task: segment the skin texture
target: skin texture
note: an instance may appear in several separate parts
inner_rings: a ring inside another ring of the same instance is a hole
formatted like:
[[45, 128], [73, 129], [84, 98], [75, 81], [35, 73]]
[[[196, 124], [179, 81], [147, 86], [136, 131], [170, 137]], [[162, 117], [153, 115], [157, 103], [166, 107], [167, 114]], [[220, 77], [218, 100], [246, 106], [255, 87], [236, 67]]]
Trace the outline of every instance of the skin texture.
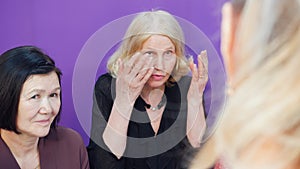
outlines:
[[60, 106], [60, 87], [59, 83], [58, 78], [55, 72], [51, 72], [50, 74], [40, 75], [33, 75], [26, 80], [24, 84], [21, 92], [18, 113], [17, 123], [17, 127], [20, 132], [25, 135], [36, 137], [42, 137], [47, 135], [49, 131], [51, 124], [55, 117], [58, 113]]
[[60, 86], [58, 78], [56, 72], [51, 72], [47, 74], [32, 75], [24, 82], [20, 97], [18, 110], [17, 123], [17, 130], [22, 134], [17, 134], [12, 131], [5, 130], [1, 130], [1, 136], [10, 149], [18, 163], [21, 168], [37, 168], [39, 165], [39, 155], [37, 147], [39, 139], [39, 137], [45, 137], [49, 132], [51, 124], [58, 113], [61, 105], [60, 96]]
[[159, 35], [153, 35], [144, 43], [141, 52], [144, 56], [152, 57], [152, 59], [154, 70], [152, 74], [145, 85], [144, 88], [162, 88], [165, 84], [166, 82], [169, 78], [171, 73], [174, 68], [176, 61], [175, 47], [169, 38]]

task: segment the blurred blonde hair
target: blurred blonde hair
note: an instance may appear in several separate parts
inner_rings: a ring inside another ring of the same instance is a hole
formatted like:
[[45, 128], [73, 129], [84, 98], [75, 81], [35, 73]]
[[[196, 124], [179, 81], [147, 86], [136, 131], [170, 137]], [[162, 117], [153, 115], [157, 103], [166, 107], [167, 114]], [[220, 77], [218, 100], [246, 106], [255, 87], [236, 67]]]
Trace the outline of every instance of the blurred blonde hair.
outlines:
[[115, 51], [108, 61], [107, 68], [109, 72], [112, 76], [116, 77], [118, 71], [117, 61], [120, 57], [123, 60], [127, 60], [135, 53], [141, 50], [144, 43], [147, 40], [154, 34], [162, 35], [167, 37], [171, 40], [175, 47], [175, 51], [177, 59], [176, 64], [172, 73], [172, 77], [168, 80], [172, 82], [179, 80], [182, 76], [187, 74], [189, 70], [186, 57], [185, 56], [184, 35], [182, 30], [179, 24], [175, 18], [169, 13], [161, 10], [155, 11], [150, 11], [139, 13], [134, 19], [129, 26], [121, 44], [119, 48]]
[[[300, 48], [300, 0], [232, 0], [233, 11], [240, 17], [235, 34], [235, 40], [233, 58], [234, 56], [235, 73], [231, 79], [231, 84], [234, 92], [228, 97], [227, 106], [217, 130], [214, 135], [197, 155], [192, 168], [205, 168], [213, 164], [221, 155], [229, 165], [230, 169], [237, 169], [249, 168], [253, 169], [262, 168], [283, 168], [292, 163], [297, 163], [299, 168], [300, 162]], [[257, 151], [263, 152], [262, 157], [257, 157]], [[254, 161], [255, 157], [260, 161]]]

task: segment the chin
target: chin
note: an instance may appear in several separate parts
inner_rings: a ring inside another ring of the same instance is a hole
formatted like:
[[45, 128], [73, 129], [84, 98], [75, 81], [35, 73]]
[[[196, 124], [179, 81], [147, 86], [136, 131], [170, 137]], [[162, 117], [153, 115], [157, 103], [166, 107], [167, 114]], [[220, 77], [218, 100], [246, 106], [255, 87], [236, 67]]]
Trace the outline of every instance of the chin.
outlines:
[[151, 80], [150, 79], [147, 83], [147, 87], [148, 86], [152, 88], [157, 88], [163, 86], [164, 86], [168, 79], [166, 78], [167, 79], [163, 79], [159, 81]]
[[34, 134], [35, 134], [35, 136], [39, 137], [43, 137], [47, 136], [50, 130], [50, 126], [46, 128], [42, 128], [38, 129], [37, 130]]
[[157, 88], [162, 86], [165, 85], [165, 82], [159, 82], [161, 81], [156, 82], [158, 81], [154, 82], [153, 81], [146, 84], [148, 85], [148, 86], [152, 88]]

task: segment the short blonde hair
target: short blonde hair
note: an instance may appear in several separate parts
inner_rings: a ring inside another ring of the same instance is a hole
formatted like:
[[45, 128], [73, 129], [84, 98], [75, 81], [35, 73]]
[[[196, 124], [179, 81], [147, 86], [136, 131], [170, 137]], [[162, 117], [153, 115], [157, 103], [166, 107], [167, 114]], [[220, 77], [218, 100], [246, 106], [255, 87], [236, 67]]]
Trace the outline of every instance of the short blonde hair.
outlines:
[[134, 19], [128, 28], [120, 47], [117, 49], [109, 59], [107, 65], [108, 72], [115, 77], [117, 76], [118, 68], [116, 65], [117, 60], [120, 58], [123, 60], [129, 59], [133, 54], [142, 49], [144, 42], [149, 39], [152, 35], [156, 34], [166, 36], [171, 40], [175, 47], [175, 51], [177, 59], [176, 64], [172, 73], [172, 77], [168, 80], [172, 82], [180, 79], [184, 75], [186, 75], [189, 69], [185, 55], [184, 36], [183, 32], [179, 24], [175, 18], [169, 13], [161, 10], [153, 11], [139, 13]]

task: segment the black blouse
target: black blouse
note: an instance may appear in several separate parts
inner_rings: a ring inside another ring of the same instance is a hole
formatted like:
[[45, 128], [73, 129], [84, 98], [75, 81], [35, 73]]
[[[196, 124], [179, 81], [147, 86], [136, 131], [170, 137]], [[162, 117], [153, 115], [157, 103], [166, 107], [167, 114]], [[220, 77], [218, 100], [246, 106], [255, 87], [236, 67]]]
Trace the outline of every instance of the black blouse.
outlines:
[[110, 151], [103, 141], [102, 134], [104, 130], [112, 108], [115, 95], [115, 78], [108, 74], [104, 74], [97, 80], [94, 91], [94, 98], [91, 137], [90, 142], [87, 148], [89, 157], [90, 167], [97, 169], [182, 169], [187, 168], [190, 160], [191, 160], [190, 156], [195, 151], [187, 140], [186, 133], [187, 105], [187, 92], [190, 84], [191, 78], [187, 76], [182, 77], [180, 81], [170, 86], [165, 88], [165, 95], [167, 99], [167, 103], [162, 117], [158, 132], [156, 136], [153, 130], [145, 108], [145, 101], [140, 97], [136, 100], [132, 114], [130, 118], [127, 135], [128, 135], [126, 149], [124, 155], [119, 160]]

